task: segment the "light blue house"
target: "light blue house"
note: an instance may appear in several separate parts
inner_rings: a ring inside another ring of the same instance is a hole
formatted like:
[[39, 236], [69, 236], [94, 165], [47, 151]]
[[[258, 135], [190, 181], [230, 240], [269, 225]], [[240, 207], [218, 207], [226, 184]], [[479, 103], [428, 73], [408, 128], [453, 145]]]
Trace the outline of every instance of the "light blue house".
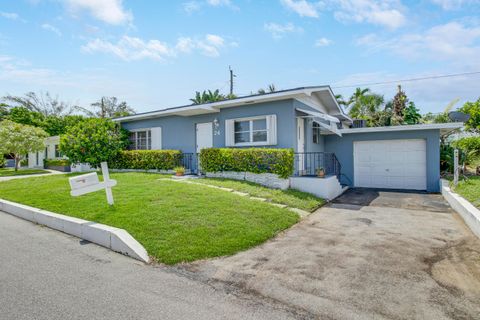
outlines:
[[259, 95], [249, 96], [207, 104], [183, 106], [150, 112], [114, 119], [131, 132], [132, 149], [176, 149], [186, 153], [197, 154], [202, 148], [217, 147], [230, 147], [235, 148], [250, 147], [293, 148], [296, 154], [295, 176], [314, 176], [317, 169], [322, 166], [332, 177], [340, 180], [341, 184], [356, 187], [425, 190], [438, 193], [440, 176], [439, 159], [440, 136], [445, 133], [462, 127], [462, 123], [432, 124], [367, 128], [351, 128], [352, 120], [346, 115], [338, 104], [329, 85], [298, 88]]

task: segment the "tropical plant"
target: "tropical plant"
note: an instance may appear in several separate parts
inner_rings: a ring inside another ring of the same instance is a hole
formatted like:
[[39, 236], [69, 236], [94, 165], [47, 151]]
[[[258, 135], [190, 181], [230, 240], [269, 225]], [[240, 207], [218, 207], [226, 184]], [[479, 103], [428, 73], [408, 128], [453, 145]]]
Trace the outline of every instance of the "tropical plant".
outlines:
[[467, 162], [470, 163], [476, 161], [480, 158], [480, 136], [471, 136], [473, 137], [468, 137], [462, 138], [453, 142], [452, 141], [452, 146], [461, 150], [465, 153]]
[[36, 152], [44, 149], [44, 139], [48, 136], [46, 132], [40, 128], [13, 122], [14, 121], [5, 120], [0, 123], [0, 154], [12, 154], [15, 160], [15, 171], [18, 170], [20, 163], [24, 156], [30, 152]]
[[58, 96], [52, 97], [49, 92], [37, 94], [34, 92], [29, 92], [22, 96], [18, 96], [8, 95], [3, 97], [3, 100], [8, 102], [13, 107], [23, 107], [31, 111], [38, 112], [46, 116], [54, 115], [59, 116], [68, 115], [72, 113], [75, 107], [72, 106], [68, 103], [59, 100]]
[[[440, 148], [440, 167], [441, 171], [452, 173], [453, 173], [454, 169], [454, 152], [455, 148], [450, 144], [446, 143], [441, 143]], [[459, 163], [465, 163], [466, 161], [466, 157], [465, 153], [460, 151], [459, 154]]]
[[470, 119], [465, 123], [465, 129], [476, 133], [480, 133], [480, 97], [477, 101], [473, 102], [467, 102], [458, 110], [465, 113], [469, 115]]
[[135, 110], [128, 105], [125, 101], [119, 102], [116, 97], [108, 97], [104, 96], [99, 100], [91, 104], [92, 111], [86, 108], [80, 107], [75, 108], [85, 113], [88, 117], [109, 118], [121, 117], [130, 115], [135, 114]]
[[85, 163], [89, 164], [93, 167], [98, 167], [101, 162], [108, 161], [114, 158], [120, 151], [126, 147], [128, 143], [118, 124], [108, 119], [98, 118], [90, 118], [75, 125], [68, 127], [67, 132], [61, 136], [60, 145], [60, 149], [64, 155], [68, 157], [72, 163]]
[[449, 115], [450, 112], [456, 103], [458, 103], [459, 99], [457, 98], [447, 104], [447, 106], [445, 107], [443, 112], [434, 114], [435, 113], [428, 113], [423, 116], [422, 121], [424, 123], [446, 123], [451, 122]]
[[394, 96], [392, 104], [392, 125], [398, 125], [403, 124], [404, 120], [404, 109], [406, 108], [408, 101], [408, 99], [404, 91], [403, 92], [400, 85], [398, 85], [398, 91], [396, 95]]
[[404, 114], [403, 119], [405, 124], [407, 124], [411, 125], [420, 123], [420, 121], [422, 117], [415, 105], [411, 100], [408, 104], [407, 108], [404, 109]]
[[378, 112], [379, 112], [381, 107], [384, 103], [384, 97], [380, 95], [373, 93], [369, 93], [365, 95], [355, 96], [354, 99], [355, 102], [350, 106], [349, 115], [353, 118], [363, 119], [367, 120], [369, 119]]
[[9, 114], [8, 105], [3, 103], [0, 103], [0, 121], [1, 121]]
[[217, 89], [213, 91], [209, 90], [207, 91], [205, 90], [201, 93], [197, 91], [195, 95], [195, 98], [189, 100], [194, 104], [201, 104], [215, 102], [221, 101], [227, 99], [224, 95], [220, 93], [218, 89]]

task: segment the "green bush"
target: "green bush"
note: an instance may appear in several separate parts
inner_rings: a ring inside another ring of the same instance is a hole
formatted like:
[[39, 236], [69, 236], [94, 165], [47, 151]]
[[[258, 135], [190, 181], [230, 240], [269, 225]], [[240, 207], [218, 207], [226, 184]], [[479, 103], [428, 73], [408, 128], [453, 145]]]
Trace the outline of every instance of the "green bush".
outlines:
[[474, 136], [472, 137], [468, 137], [462, 138], [453, 142], [452, 145], [457, 148], [464, 152], [466, 154], [468, 162], [472, 162], [476, 160], [480, 157], [480, 137]]
[[278, 149], [256, 148], [237, 149], [229, 148], [210, 148], [201, 150], [200, 157], [202, 171], [209, 172], [231, 171], [259, 173], [273, 173], [278, 175], [283, 178], [287, 178], [293, 173], [294, 167], [294, 153], [292, 149]]
[[47, 166], [68, 166], [71, 164], [69, 160], [67, 159], [45, 159], [44, 161], [44, 165]]
[[182, 155], [181, 151], [175, 150], [131, 150], [129, 151], [120, 151], [109, 163], [109, 167], [115, 169], [138, 169], [147, 170], [151, 169], [164, 170], [170, 170], [177, 166], [181, 165]]

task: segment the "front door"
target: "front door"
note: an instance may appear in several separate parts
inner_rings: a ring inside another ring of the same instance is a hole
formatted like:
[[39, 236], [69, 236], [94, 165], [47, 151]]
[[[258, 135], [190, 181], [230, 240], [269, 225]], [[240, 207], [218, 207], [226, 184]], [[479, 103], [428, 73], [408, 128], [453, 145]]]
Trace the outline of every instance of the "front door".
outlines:
[[299, 174], [302, 175], [305, 168], [305, 120], [302, 118], [297, 118], [297, 153], [298, 153], [297, 157]]
[[196, 124], [196, 153], [200, 153], [201, 149], [214, 147], [213, 146], [213, 129], [212, 124], [213, 123], [210, 122], [206, 123], [200, 123]]

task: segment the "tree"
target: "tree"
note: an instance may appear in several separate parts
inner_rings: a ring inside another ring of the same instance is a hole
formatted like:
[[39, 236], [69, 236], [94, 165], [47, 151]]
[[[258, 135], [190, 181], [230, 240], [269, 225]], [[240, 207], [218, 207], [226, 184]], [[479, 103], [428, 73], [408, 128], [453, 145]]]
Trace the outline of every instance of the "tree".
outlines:
[[404, 109], [406, 108], [408, 101], [408, 99], [404, 91], [403, 92], [400, 85], [398, 85], [398, 91], [396, 95], [394, 96], [392, 110], [392, 124], [395, 125], [399, 125], [403, 123], [404, 121]]
[[195, 104], [201, 104], [215, 102], [222, 101], [226, 99], [224, 95], [220, 93], [218, 89], [217, 89], [212, 92], [211, 90], [205, 91], [201, 93], [197, 91], [195, 95], [195, 98], [189, 100]]
[[39, 127], [46, 117], [40, 112], [32, 111], [27, 108], [22, 106], [17, 106], [19, 107], [14, 107], [10, 109], [9, 115], [6, 117], [10, 120], [17, 123]]
[[373, 93], [368, 94], [359, 96], [357, 100], [352, 105], [349, 111], [349, 115], [353, 118], [363, 119], [367, 120], [371, 118], [378, 112], [379, 112], [381, 107], [384, 103], [384, 97], [380, 95]]
[[459, 100], [457, 97], [456, 99], [452, 100], [445, 108], [443, 112], [435, 114], [430, 112], [424, 115], [422, 121], [425, 123], [446, 123], [451, 122], [450, 117], [449, 119], [449, 114], [451, 110], [454, 106]]
[[8, 106], [9, 105], [2, 103], [0, 103], [0, 121], [1, 121], [6, 118], [6, 115], [7, 117], [9, 113]]
[[465, 128], [470, 131], [477, 133], [480, 133], [480, 98], [475, 102], [467, 102], [458, 110], [469, 115], [470, 115], [470, 119], [465, 123]]
[[90, 118], [68, 128], [66, 133], [61, 136], [60, 145], [60, 150], [74, 163], [87, 163], [94, 167], [98, 167], [101, 162], [108, 161], [117, 155], [119, 151], [123, 149], [128, 145], [128, 141], [120, 129], [119, 125], [108, 119], [98, 118]]
[[37, 94], [34, 92], [29, 92], [22, 96], [18, 96], [8, 95], [2, 98], [3, 100], [11, 103], [14, 105], [11, 107], [23, 107], [31, 111], [38, 112], [46, 116], [53, 115], [60, 116], [67, 115], [72, 113], [74, 109], [71, 105], [65, 102], [59, 100], [58, 96], [52, 97], [48, 92], [44, 93]]
[[15, 161], [15, 171], [18, 170], [20, 162], [24, 156], [30, 152], [36, 152], [41, 150], [45, 147], [44, 143], [44, 139], [48, 136], [46, 132], [40, 128], [17, 123], [7, 120], [5, 120], [0, 123], [0, 154], [13, 154]]
[[85, 113], [88, 117], [109, 118], [121, 117], [130, 115], [135, 114], [135, 110], [129, 106], [125, 101], [119, 102], [116, 97], [106, 97], [104, 96], [98, 101], [91, 104], [93, 111], [86, 108], [80, 107], [75, 108]]
[[404, 109], [404, 123], [409, 125], [416, 124], [420, 123], [420, 121], [422, 117], [415, 105], [414, 102], [409, 102], [408, 107]]

